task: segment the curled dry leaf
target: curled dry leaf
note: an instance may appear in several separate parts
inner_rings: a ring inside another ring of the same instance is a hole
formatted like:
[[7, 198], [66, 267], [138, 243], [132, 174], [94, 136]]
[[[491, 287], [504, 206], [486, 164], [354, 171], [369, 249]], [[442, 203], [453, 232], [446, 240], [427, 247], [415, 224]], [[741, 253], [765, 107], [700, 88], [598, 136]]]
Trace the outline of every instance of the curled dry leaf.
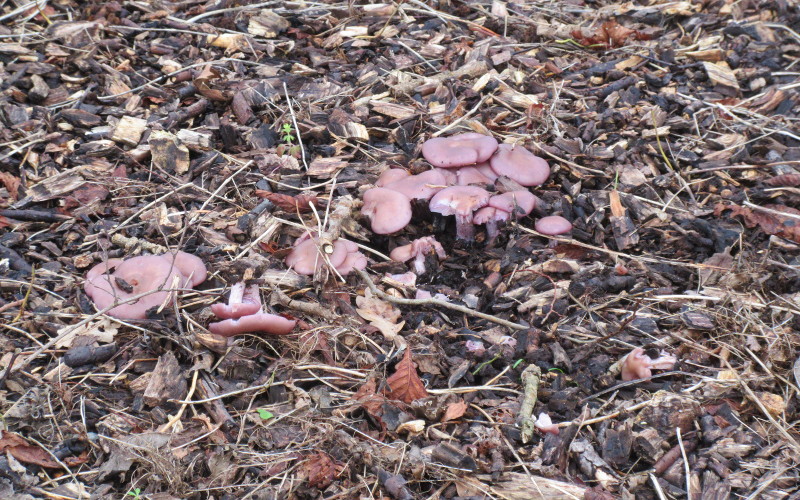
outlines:
[[266, 198], [280, 209], [286, 212], [295, 213], [306, 213], [311, 211], [311, 206], [320, 207], [321, 205], [318, 199], [315, 195], [305, 194], [301, 194], [293, 196], [277, 193], [273, 193], [261, 190], [255, 190], [256, 196]]
[[800, 186], [800, 174], [783, 174], [768, 179], [764, 181], [764, 184], [775, 187], [793, 187]]
[[226, 102], [232, 99], [232, 95], [210, 87], [209, 84], [210, 80], [218, 78], [219, 74], [218, 70], [209, 64], [205, 66], [199, 74], [194, 78], [193, 83], [199, 93], [205, 97], [213, 101], [217, 101]]
[[0, 184], [4, 185], [12, 199], [12, 200], [17, 201], [19, 198], [19, 191], [21, 183], [21, 180], [17, 177], [7, 172], [0, 172]]
[[[750, 209], [734, 204], [723, 204], [721, 203], [715, 206], [714, 214], [719, 217], [724, 211], [729, 210], [731, 215], [741, 217], [747, 227], [752, 228], [757, 226], [767, 234], [779, 236], [800, 244], [800, 226], [797, 219], [790, 216], [791, 215], [800, 215], [800, 210], [790, 207], [782, 205], [767, 205], [763, 206], [771, 212]], [[781, 213], [788, 214], [788, 215], [781, 215]]]
[[371, 291], [368, 288], [364, 290], [364, 297], [356, 296], [357, 313], [374, 327], [378, 328], [387, 340], [393, 341], [404, 325], [404, 321], [397, 323], [401, 314], [400, 310], [392, 306], [391, 304], [373, 296]]
[[387, 383], [390, 389], [388, 396], [393, 399], [399, 400], [409, 404], [414, 401], [428, 396], [426, 389], [416, 370], [416, 365], [412, 360], [410, 349], [407, 349], [403, 358], [395, 367], [395, 373], [387, 379]]
[[629, 38], [637, 40], [649, 40], [651, 36], [633, 29], [627, 28], [612, 20], [605, 22], [593, 32], [589, 34], [584, 34], [583, 30], [579, 29], [574, 30], [570, 33], [578, 42], [585, 46], [598, 49], [606, 49], [624, 46]]

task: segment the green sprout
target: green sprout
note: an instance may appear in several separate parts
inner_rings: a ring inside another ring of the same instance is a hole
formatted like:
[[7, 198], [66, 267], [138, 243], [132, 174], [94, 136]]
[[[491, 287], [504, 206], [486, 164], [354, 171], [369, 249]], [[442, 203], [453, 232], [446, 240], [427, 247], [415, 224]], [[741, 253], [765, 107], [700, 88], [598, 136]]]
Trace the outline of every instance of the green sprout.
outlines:
[[140, 488], [136, 488], [131, 491], [127, 492], [126, 496], [131, 496], [136, 500], [140, 500], [141, 498], [141, 490]]
[[295, 140], [295, 136], [293, 134], [294, 131], [292, 125], [288, 123], [283, 123], [282, 128], [283, 135], [282, 136], [282, 140], [288, 144], [293, 144], [291, 143]]

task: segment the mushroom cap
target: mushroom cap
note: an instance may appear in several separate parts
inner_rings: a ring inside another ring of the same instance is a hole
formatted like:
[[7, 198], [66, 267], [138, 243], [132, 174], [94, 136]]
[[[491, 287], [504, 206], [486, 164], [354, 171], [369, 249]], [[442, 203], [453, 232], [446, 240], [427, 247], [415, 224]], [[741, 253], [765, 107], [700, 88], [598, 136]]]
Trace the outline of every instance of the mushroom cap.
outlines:
[[572, 230], [572, 224], [566, 219], [560, 216], [548, 216], [540, 219], [535, 223], [535, 230], [542, 234], [553, 235], [557, 235], [567, 233]]
[[489, 161], [492, 170], [499, 176], [506, 176], [524, 186], [535, 186], [543, 184], [550, 175], [550, 169], [548, 163], [543, 159], [535, 155], [523, 147], [509, 144], [501, 144], [494, 155]]
[[630, 381], [650, 377], [652, 374], [652, 369], [672, 369], [677, 361], [675, 357], [667, 354], [662, 351], [660, 357], [655, 359], [650, 358], [645, 352], [643, 348], [636, 348], [624, 358], [621, 367], [621, 377], [623, 381]]
[[255, 333], [259, 332], [277, 335], [284, 335], [290, 333], [295, 326], [297, 322], [280, 316], [266, 313], [259, 313], [243, 316], [237, 319], [226, 319], [223, 321], [208, 324], [208, 330], [215, 334], [227, 337], [247, 333]]
[[245, 286], [244, 282], [238, 282], [232, 286], [228, 304], [218, 303], [212, 304], [211, 309], [216, 316], [223, 319], [235, 319], [244, 316], [258, 313], [261, 309], [262, 305], [258, 285]]
[[[172, 287], [186, 287], [192, 282], [181, 273], [171, 257], [150, 255], [134, 257], [126, 260], [113, 259], [95, 266], [88, 272], [84, 288], [85, 292], [93, 301], [98, 309], [102, 310], [119, 301], [124, 301], [138, 295], [148, 293], [136, 301], [118, 305], [107, 311], [108, 315], [121, 319], [144, 319], [148, 309], [162, 305], [172, 297]], [[131, 290], [126, 291], [120, 285]]]
[[493, 207], [509, 213], [515, 213], [517, 218], [530, 214], [540, 200], [533, 194], [526, 190], [520, 191], [512, 191], [497, 195], [491, 197], [488, 203], [488, 207]]
[[439, 191], [431, 200], [429, 206], [430, 210], [444, 215], [455, 215], [463, 217], [469, 217], [476, 210], [487, 205], [491, 196], [489, 192], [484, 189], [474, 186], [452, 186]]
[[421, 199], [428, 200], [441, 190], [448, 185], [447, 177], [437, 169], [432, 169], [416, 175], [406, 177], [396, 181], [387, 184], [383, 187], [402, 193], [410, 199]]
[[364, 270], [368, 264], [367, 257], [358, 251], [348, 254], [344, 261], [338, 266], [336, 268], [339, 273], [343, 275], [347, 275], [355, 269]]
[[475, 167], [464, 167], [456, 170], [457, 182], [456, 180], [457, 185], [464, 186], [472, 184], [493, 184], [493, 179], [491, 179], [478, 169]]
[[510, 220], [511, 213], [504, 210], [489, 206], [478, 209], [473, 216], [473, 224], [486, 224], [490, 222], [497, 222]]
[[391, 168], [382, 172], [379, 177], [375, 183], [376, 187], [384, 187], [388, 184], [395, 182], [410, 176], [411, 175], [407, 170], [400, 168]]
[[482, 174], [488, 178], [489, 178], [492, 183], [498, 179], [498, 174], [494, 172], [491, 168], [489, 161], [485, 161], [478, 164], [473, 167], [476, 169]]
[[457, 181], [457, 175], [456, 173], [457, 169], [451, 169], [434, 167], [432, 170], [436, 171], [443, 175], [446, 182], [444, 183], [448, 186], [456, 185]]
[[433, 138], [425, 141], [422, 146], [422, 153], [426, 160], [436, 167], [451, 168], [472, 165], [488, 160], [498, 148], [498, 141], [492, 137], [477, 133], [465, 133], [442, 138], [443, 137]]
[[386, 188], [372, 188], [363, 193], [363, 201], [362, 214], [370, 218], [372, 231], [378, 234], [391, 234], [404, 228], [410, 221], [412, 216], [411, 201], [407, 196], [397, 191]]

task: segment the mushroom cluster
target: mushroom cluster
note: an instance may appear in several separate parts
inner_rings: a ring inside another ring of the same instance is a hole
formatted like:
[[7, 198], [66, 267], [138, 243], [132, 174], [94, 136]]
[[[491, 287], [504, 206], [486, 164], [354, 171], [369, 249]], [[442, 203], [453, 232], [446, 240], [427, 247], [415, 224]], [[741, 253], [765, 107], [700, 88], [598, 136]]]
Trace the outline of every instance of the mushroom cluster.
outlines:
[[209, 323], [208, 328], [212, 333], [227, 337], [247, 333], [256, 333], [261, 332], [276, 335], [284, 335], [290, 333], [294, 328], [297, 322], [277, 315], [267, 313], [263, 311], [258, 285], [246, 286], [245, 282], [238, 282], [232, 286], [227, 304], [212, 304], [211, 311], [223, 321]]
[[128, 259], [110, 259], [93, 267], [87, 274], [83, 289], [100, 311], [114, 305], [106, 313], [110, 316], [122, 319], [146, 319], [148, 309], [169, 304], [176, 289], [194, 287], [205, 281], [207, 274], [206, 266], [200, 258], [181, 251], [159, 255], [138, 256]]
[[[456, 231], [458, 239], [469, 241], [474, 240], [475, 224], [486, 225], [487, 235], [491, 240], [499, 234], [498, 225], [513, 218], [520, 218], [530, 214], [541, 200], [524, 189], [509, 190], [493, 196], [487, 189], [503, 177], [522, 187], [542, 185], [551, 172], [546, 161], [520, 146], [499, 143], [492, 137], [476, 133], [466, 133], [443, 138], [432, 138], [422, 145], [423, 156], [435, 168], [413, 176], [403, 169], [389, 169], [380, 176], [375, 187], [364, 192], [362, 213], [370, 219], [372, 231], [378, 234], [391, 234], [403, 229], [412, 219], [412, 200], [428, 200], [430, 211], [446, 216], [455, 215]], [[545, 234], [560, 234], [570, 231], [573, 226], [561, 216], [548, 216], [537, 222], [536, 230]]]

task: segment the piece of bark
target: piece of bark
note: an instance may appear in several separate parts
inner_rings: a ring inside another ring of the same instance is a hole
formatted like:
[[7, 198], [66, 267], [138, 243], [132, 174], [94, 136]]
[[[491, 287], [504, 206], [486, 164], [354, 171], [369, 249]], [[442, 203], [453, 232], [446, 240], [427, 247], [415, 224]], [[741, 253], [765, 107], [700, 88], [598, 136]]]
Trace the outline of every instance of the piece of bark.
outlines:
[[476, 497], [483, 498], [488, 492], [497, 497], [512, 500], [573, 500], [577, 498], [583, 498], [586, 488], [576, 485], [564, 482], [527, 474], [510, 472], [502, 475], [499, 481], [494, 481], [490, 475], [467, 476], [459, 477], [455, 481], [460, 488], [462, 493], [471, 494]]
[[112, 135], [111, 140], [131, 146], [137, 146], [139, 143], [143, 134], [147, 127], [147, 121], [143, 119], [129, 116], [123, 116], [119, 121]]
[[228, 412], [221, 400], [217, 398], [218, 394], [211, 383], [206, 379], [207, 375], [203, 374], [198, 380], [196, 389], [198, 394], [198, 399], [208, 400], [212, 400], [207, 402], [203, 403], [204, 408], [206, 409], [216, 423], [223, 425], [223, 430], [227, 430], [235, 425], [233, 418]]
[[62, 361], [66, 365], [71, 368], [82, 366], [102, 363], [108, 360], [116, 353], [117, 349], [116, 344], [108, 344], [101, 346], [82, 346], [71, 348], [65, 353]]
[[151, 161], [153, 166], [164, 171], [170, 172], [174, 169], [175, 174], [182, 175], [188, 171], [190, 164], [190, 154], [188, 148], [180, 142], [176, 136], [168, 132], [160, 130], [155, 130], [149, 135], [148, 142], [151, 153]]
[[452, 444], [446, 443], [441, 443], [433, 448], [431, 456], [432, 460], [454, 468], [465, 469], [472, 471], [477, 471], [477, 465], [474, 459]]
[[643, 460], [649, 463], [655, 463], [667, 452], [664, 448], [665, 440], [656, 429], [648, 427], [641, 431], [634, 434], [632, 446], [637, 455]]
[[557, 435], [548, 433], [545, 437], [542, 456], [542, 460], [545, 465], [553, 465], [563, 472], [566, 468], [570, 445], [578, 431], [578, 424], [573, 424], [565, 428]]
[[335, 108], [331, 113], [328, 122], [328, 128], [331, 134], [344, 138], [361, 140], [366, 142], [369, 141], [369, 135], [366, 127], [357, 121], [357, 119], [339, 108]]
[[613, 189], [609, 194], [611, 213], [610, 219], [611, 225], [618, 250], [622, 251], [638, 243], [639, 237], [633, 222], [627, 214], [625, 209], [620, 200], [619, 192]]
[[606, 430], [606, 438], [603, 444], [602, 455], [605, 460], [616, 467], [620, 468], [628, 462], [632, 446], [633, 437], [629, 423], [627, 422], [615, 428], [610, 428]]
[[41, 103], [46, 100], [50, 92], [50, 88], [41, 76], [35, 74], [31, 76], [32, 87], [28, 92], [28, 98], [34, 103]]
[[102, 123], [102, 119], [97, 115], [78, 108], [74, 109], [62, 109], [59, 116], [72, 125], [75, 126], [88, 128], [97, 126]]
[[164, 403], [169, 399], [180, 399], [186, 394], [187, 384], [179, 364], [171, 350], [160, 357], [153, 372], [143, 396], [145, 404], [152, 407], [160, 405]]
[[190, 148], [201, 150], [208, 150], [213, 146], [212, 137], [210, 133], [184, 129], [177, 132], [177, 137], [180, 142]]
[[396, 94], [405, 94], [413, 92], [419, 87], [425, 84], [437, 84], [446, 80], [453, 79], [458, 79], [464, 77], [470, 77], [474, 78], [487, 73], [490, 69], [488, 63], [482, 60], [474, 60], [455, 70], [441, 72], [431, 77], [419, 78], [415, 78], [410, 81], [404, 82], [391, 86], [391, 90]]
[[712, 62], [704, 61], [702, 64], [705, 69], [710, 81], [715, 84], [715, 89], [727, 95], [737, 95], [741, 92], [736, 75], [726, 61]]

